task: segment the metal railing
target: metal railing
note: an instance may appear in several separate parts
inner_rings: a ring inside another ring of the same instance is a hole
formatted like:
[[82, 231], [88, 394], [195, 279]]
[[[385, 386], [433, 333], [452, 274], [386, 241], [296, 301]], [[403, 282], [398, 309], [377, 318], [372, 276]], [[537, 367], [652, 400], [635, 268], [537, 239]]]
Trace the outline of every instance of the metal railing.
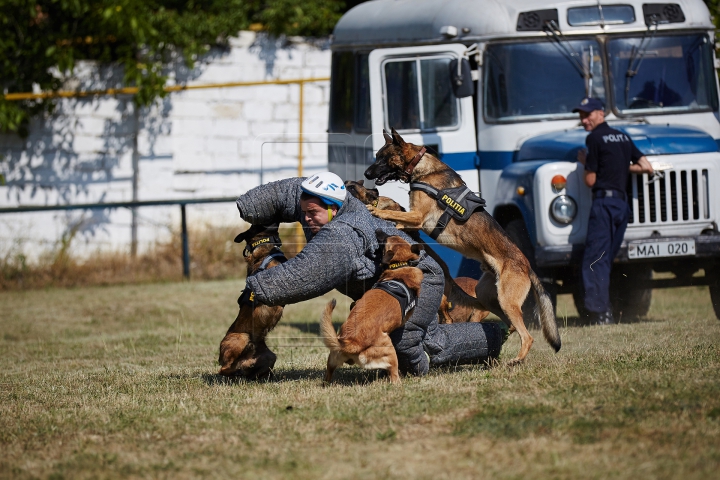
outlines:
[[[208, 198], [120, 202], [41, 206], [24, 206], [0, 208], [0, 214], [47, 211], [56, 211], [80, 209], [127, 208], [134, 209], [138, 207], [180, 205], [181, 211], [182, 248], [183, 252], [183, 276], [188, 279], [190, 275], [190, 265], [186, 213], [186, 205], [191, 204], [234, 202], [237, 197], [221, 197], [219, 198]], [[303, 176], [303, 121], [304, 87], [306, 83], [329, 81], [330, 77], [319, 77], [302, 79], [215, 83], [194, 85], [177, 85], [163, 87], [166, 92], [177, 92], [202, 89], [246, 87], [269, 85], [282, 85], [299, 84], [299, 103], [298, 122], [299, 126], [298, 147], [298, 165], [297, 176]], [[3, 95], [6, 101], [16, 101], [59, 98], [80, 98], [94, 96], [134, 95], [138, 93], [138, 87], [126, 87], [117, 89], [78, 91], [63, 91], [32, 93], [10, 93]]]
[[163, 206], [180, 205], [181, 211], [181, 230], [183, 275], [185, 279], [190, 279], [190, 267], [189, 244], [186, 214], [186, 205], [191, 204], [225, 203], [234, 202], [237, 197], [219, 197], [217, 198], [203, 198], [162, 200], [119, 202], [42, 206], [25, 206], [4, 208], [0, 208], [0, 214], [48, 211], [59, 211], [83, 209], [132, 208], [155, 206]]

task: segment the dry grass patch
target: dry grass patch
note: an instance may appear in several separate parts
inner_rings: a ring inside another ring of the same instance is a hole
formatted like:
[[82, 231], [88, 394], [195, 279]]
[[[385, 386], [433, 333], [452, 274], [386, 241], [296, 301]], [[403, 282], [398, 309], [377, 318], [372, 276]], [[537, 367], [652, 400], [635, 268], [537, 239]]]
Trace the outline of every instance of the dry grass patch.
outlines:
[[[165, 281], [181, 281], [183, 275], [181, 234], [175, 230], [170, 241], [158, 241], [144, 252], [133, 257], [126, 251], [98, 251], [84, 258], [75, 257], [71, 253], [72, 234], [62, 238], [54, 248], [47, 251], [35, 261], [29, 261], [21, 249], [10, 249], [0, 255], [0, 290], [18, 290], [54, 287], [80, 287], [102, 285], [132, 284]], [[203, 226], [189, 230], [190, 276], [195, 280], [213, 280], [244, 277], [246, 268], [242, 252], [245, 245], [233, 243], [233, 238], [247, 227], [239, 224], [235, 226]], [[296, 227], [284, 227], [280, 233], [284, 243], [283, 251], [290, 258], [303, 248], [304, 240]]]
[[[282, 321], [269, 340], [278, 357], [276, 380], [264, 383], [229, 381], [216, 375], [217, 345], [235, 316], [242, 280], [23, 291], [0, 293], [4, 316], [0, 326], [0, 449], [0, 477], [27, 478], [213, 477], [310, 478], [705, 478], [714, 476], [720, 464], [720, 325], [713, 317], [706, 289], [692, 288], [664, 291], [656, 297], [648, 320], [609, 327], [562, 327], [563, 349], [556, 356], [535, 331], [537, 341], [525, 364], [515, 368], [458, 367], [434, 370], [425, 378], [406, 378], [400, 388], [390, 387], [383, 375], [347, 367], [336, 371], [337, 385], [321, 387], [327, 353], [317, 336], [317, 320], [324, 304], [331, 296], [287, 307]], [[561, 297], [558, 312], [567, 316], [567, 325], [579, 324], [569, 298]], [[513, 359], [520, 345], [515, 335], [505, 345], [501, 360]], [[340, 301], [336, 320], [347, 314], [348, 301]]]

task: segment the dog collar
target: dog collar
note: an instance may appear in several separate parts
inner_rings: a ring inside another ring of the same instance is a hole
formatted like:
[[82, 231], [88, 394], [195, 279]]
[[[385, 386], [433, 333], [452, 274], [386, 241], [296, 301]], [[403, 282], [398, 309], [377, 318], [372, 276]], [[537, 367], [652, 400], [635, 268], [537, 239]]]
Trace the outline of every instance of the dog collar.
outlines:
[[396, 262], [388, 265], [387, 270], [392, 270], [400, 268], [412, 266], [407, 262]]
[[251, 243], [249, 242], [247, 243], [245, 248], [243, 251], [243, 256], [249, 256], [257, 247], [268, 244], [273, 244], [275, 247], [283, 245], [278, 235], [269, 236], [260, 238]]
[[406, 267], [417, 267], [420, 261], [420, 259], [412, 261], [395, 262], [391, 263], [384, 268], [387, 270], [393, 270]]
[[378, 200], [374, 200], [371, 204], [373, 207], [377, 207], [378, 203]]
[[426, 147], [423, 146], [420, 151], [416, 154], [412, 161], [408, 164], [405, 170], [405, 173], [409, 176], [411, 175], [414, 169], [419, 162], [421, 158], [422, 158], [426, 151]]

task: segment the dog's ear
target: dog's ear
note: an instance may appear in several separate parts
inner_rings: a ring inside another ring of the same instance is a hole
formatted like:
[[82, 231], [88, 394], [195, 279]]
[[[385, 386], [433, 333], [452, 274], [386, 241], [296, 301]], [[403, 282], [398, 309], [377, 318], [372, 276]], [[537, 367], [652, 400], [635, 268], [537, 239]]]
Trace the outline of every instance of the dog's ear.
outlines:
[[386, 243], [387, 239], [389, 236], [384, 232], [380, 229], [377, 229], [375, 232], [377, 240], [380, 245], [384, 245]]
[[237, 243], [241, 243], [248, 240], [250, 238], [257, 232], [257, 227], [253, 225], [252, 224], [249, 229], [239, 234], [234, 238], [234, 242]]
[[420, 255], [421, 251], [423, 251], [423, 248], [421, 244], [413, 244], [410, 249], [412, 253], [417, 254], [415, 255]]
[[397, 145], [403, 147], [406, 143], [393, 127], [392, 129], [391, 127], [392, 137], [392, 138]]
[[383, 128], [383, 133], [386, 143], [386, 145], [392, 145], [393, 141], [393, 137], [384, 129]]
[[360, 186], [364, 186], [364, 179], [361, 179], [356, 182], [356, 183], [360, 185]]

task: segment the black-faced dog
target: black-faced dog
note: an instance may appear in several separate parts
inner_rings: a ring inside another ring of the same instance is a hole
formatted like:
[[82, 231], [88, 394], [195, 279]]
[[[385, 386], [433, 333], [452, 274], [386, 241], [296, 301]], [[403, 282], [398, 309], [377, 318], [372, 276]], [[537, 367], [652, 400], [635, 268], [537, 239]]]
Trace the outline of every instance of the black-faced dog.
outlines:
[[[467, 208], [460, 203], [464, 197], [473, 198], [460, 176], [446, 164], [427, 152], [425, 148], [408, 143], [393, 129], [392, 136], [384, 132], [386, 143], [376, 154], [376, 162], [366, 170], [365, 176], [380, 186], [391, 180], [398, 180], [410, 184], [410, 212], [399, 212], [383, 210], [368, 204], [368, 209], [377, 217], [396, 222], [406, 228], [422, 230], [440, 243], [455, 249], [465, 256], [480, 261], [486, 274], [481, 277], [476, 288], [477, 298], [487, 309], [509, 322], [519, 333], [521, 340], [521, 349], [511, 364], [518, 363], [525, 359], [534, 341], [523, 322], [522, 306], [531, 288], [536, 298], [536, 313], [546, 339], [556, 352], [560, 349], [561, 343], [551, 300], [524, 255], [492, 217], [482, 207], [478, 210]], [[475, 205], [483, 205], [480, 198]]]
[[[252, 293], [247, 288], [238, 300], [239, 306], [239, 313], [220, 344], [219, 362], [221, 366], [219, 374], [227, 376], [243, 376], [250, 379], [258, 379], [270, 377], [277, 357], [266, 345], [266, 336], [276, 325], [282, 316], [283, 306], [273, 307], [256, 303]], [[252, 226], [234, 239], [236, 243], [246, 242], [244, 256], [247, 263], [247, 273], [248, 277], [259, 271], [277, 266], [286, 260], [280, 249], [281, 243], [278, 233], [278, 224], [267, 226]]]

